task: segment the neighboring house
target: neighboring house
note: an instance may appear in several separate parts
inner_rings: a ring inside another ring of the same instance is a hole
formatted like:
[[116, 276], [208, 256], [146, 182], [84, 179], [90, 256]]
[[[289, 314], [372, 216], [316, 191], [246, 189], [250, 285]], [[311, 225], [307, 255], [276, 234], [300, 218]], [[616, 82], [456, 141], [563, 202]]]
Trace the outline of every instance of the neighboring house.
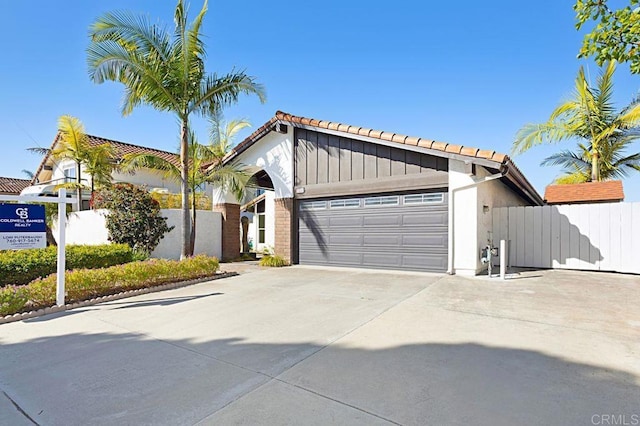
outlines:
[[550, 185], [546, 187], [544, 199], [545, 203], [550, 205], [559, 204], [609, 203], [624, 201], [624, 195], [622, 182], [618, 180], [613, 181], [591, 182], [572, 184]]
[[31, 184], [31, 181], [27, 179], [23, 179], [6, 177], [0, 177], [0, 195], [19, 195], [27, 187]]
[[[21, 192], [26, 195], [51, 195], [56, 192], [56, 187], [61, 184], [76, 181], [76, 164], [71, 160], [58, 160], [49, 154], [45, 155], [36, 172], [31, 185]], [[112, 173], [113, 182], [125, 182], [145, 186], [152, 190], [174, 193], [179, 193], [180, 189], [179, 182], [165, 177], [163, 173], [149, 169], [142, 169], [131, 173], [120, 171], [116, 167]], [[146, 153], [153, 154], [178, 164], [179, 160], [178, 156], [174, 153], [112, 140], [91, 135], [87, 135], [88, 142], [92, 147], [107, 143], [114, 147], [116, 156], [116, 166], [125, 154]], [[81, 173], [82, 181], [87, 187], [91, 187], [91, 177], [82, 168]], [[90, 196], [89, 191], [85, 191], [83, 205], [83, 209], [87, 209]], [[52, 150], [56, 148], [61, 134], [57, 134], [51, 147]]]
[[[247, 165], [267, 195], [243, 206], [244, 214], [254, 213], [250, 235], [259, 235], [264, 228], [264, 245], [269, 244], [268, 235], [273, 233], [275, 252], [296, 263], [303, 264], [376, 268], [475, 274], [481, 271], [480, 250], [492, 237], [492, 209], [505, 206], [542, 205], [544, 201], [508, 156], [493, 151], [455, 145], [338, 123], [307, 118], [277, 112], [275, 116], [242, 142], [225, 159], [225, 163]], [[241, 202], [217, 189], [214, 193], [214, 209], [223, 213], [222, 246], [223, 258], [237, 258], [240, 248], [239, 234]], [[260, 217], [262, 209], [265, 213], [263, 229]], [[273, 210], [273, 219], [267, 216]]]

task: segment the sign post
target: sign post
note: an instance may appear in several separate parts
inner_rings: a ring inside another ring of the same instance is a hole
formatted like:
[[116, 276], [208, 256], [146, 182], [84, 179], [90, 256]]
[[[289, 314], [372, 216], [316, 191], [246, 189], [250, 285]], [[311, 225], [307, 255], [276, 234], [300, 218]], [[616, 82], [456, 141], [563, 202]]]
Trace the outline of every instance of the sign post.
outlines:
[[[46, 224], [44, 206], [28, 204], [0, 204], [0, 249], [20, 249], [46, 247]], [[62, 188], [58, 193], [58, 197], [38, 196], [24, 196], [0, 195], [0, 202], [5, 201], [24, 203], [58, 203], [57, 277], [56, 303], [59, 307], [65, 304], [66, 234], [66, 204], [72, 204], [76, 202], [76, 198], [67, 198], [66, 189]]]
[[[57, 283], [56, 302], [57, 306], [63, 306], [65, 303], [65, 281], [66, 259], [66, 204], [61, 202], [58, 205], [58, 225], [57, 258]], [[61, 200], [66, 198], [66, 189], [61, 188], [58, 195]]]

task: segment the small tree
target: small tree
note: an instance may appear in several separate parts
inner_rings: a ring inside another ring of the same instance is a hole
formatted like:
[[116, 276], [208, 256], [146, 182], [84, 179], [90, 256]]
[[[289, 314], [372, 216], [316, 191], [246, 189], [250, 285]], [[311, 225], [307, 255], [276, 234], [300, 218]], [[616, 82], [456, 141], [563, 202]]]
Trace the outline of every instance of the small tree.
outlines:
[[129, 184], [117, 184], [108, 188], [104, 188], [95, 193], [92, 201], [95, 208], [109, 209], [106, 224], [109, 234], [109, 241], [127, 244], [135, 250], [151, 253], [157, 246], [166, 233], [170, 232], [174, 227], [169, 227], [165, 218], [160, 215], [159, 203], [151, 197], [149, 193], [142, 188]]

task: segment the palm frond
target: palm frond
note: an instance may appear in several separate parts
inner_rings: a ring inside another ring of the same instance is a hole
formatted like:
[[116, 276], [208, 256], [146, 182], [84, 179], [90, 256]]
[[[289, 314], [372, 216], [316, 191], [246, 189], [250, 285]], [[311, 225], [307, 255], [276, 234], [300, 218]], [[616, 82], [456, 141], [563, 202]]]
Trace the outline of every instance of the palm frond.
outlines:
[[531, 147], [545, 143], [553, 142], [557, 142], [574, 137], [574, 131], [563, 123], [559, 122], [548, 122], [541, 124], [528, 124], [522, 127], [518, 132], [512, 147], [512, 153], [515, 155], [520, 154], [530, 149]]
[[26, 150], [32, 153], [39, 155], [48, 155], [51, 153], [51, 149], [47, 148], [35, 147], [30, 147], [32, 148], [27, 148]]
[[204, 115], [209, 115], [213, 113], [218, 109], [233, 104], [237, 102], [241, 94], [253, 94], [257, 95], [262, 103], [266, 102], [266, 95], [263, 86], [256, 82], [255, 78], [247, 75], [243, 72], [233, 72], [219, 77], [215, 74], [208, 76], [201, 84], [197, 99], [190, 106], [190, 111]]

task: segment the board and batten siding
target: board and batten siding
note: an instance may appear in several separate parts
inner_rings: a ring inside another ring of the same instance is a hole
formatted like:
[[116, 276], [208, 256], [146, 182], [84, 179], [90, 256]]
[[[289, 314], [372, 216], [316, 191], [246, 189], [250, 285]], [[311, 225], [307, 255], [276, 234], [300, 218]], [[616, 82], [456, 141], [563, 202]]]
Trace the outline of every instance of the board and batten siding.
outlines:
[[295, 186], [307, 186], [368, 180], [390, 179], [412, 175], [426, 179], [428, 177], [435, 181], [444, 182], [447, 176], [448, 166], [448, 159], [397, 148], [303, 129], [295, 128]]
[[611, 271], [627, 273], [640, 273], [640, 203], [603, 203], [601, 204], [583, 204], [548, 206], [498, 208], [493, 210], [493, 243], [497, 246], [502, 239], [508, 241], [508, 265], [515, 267], [549, 268], [582, 270]]

